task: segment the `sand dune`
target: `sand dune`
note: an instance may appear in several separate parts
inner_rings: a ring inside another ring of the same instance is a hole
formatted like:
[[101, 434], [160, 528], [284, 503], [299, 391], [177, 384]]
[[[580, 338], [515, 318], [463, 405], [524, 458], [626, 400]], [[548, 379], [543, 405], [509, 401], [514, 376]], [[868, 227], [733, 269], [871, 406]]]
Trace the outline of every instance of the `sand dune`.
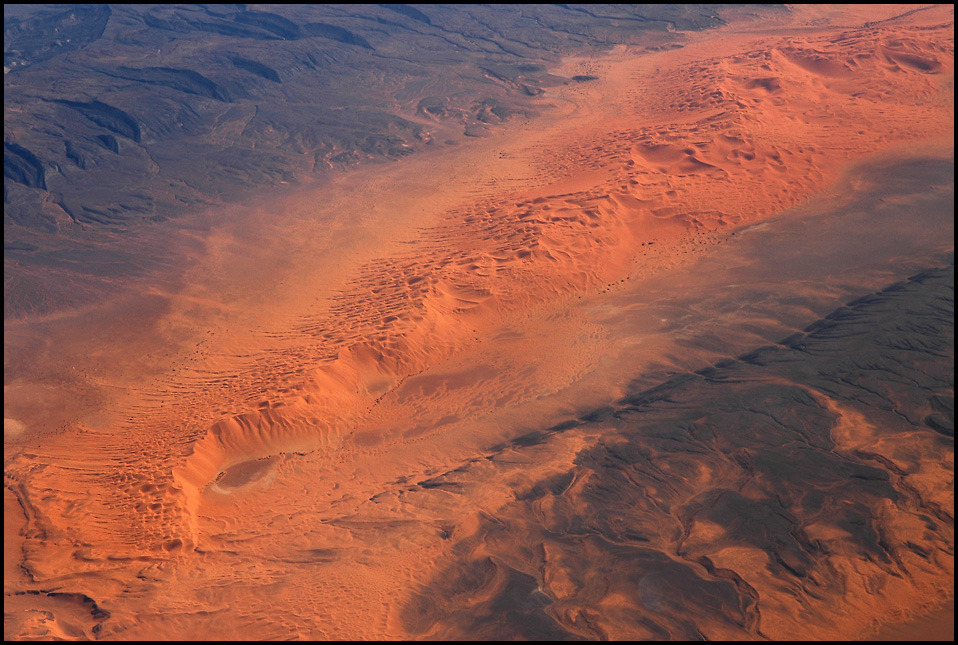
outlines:
[[[596, 75], [598, 80], [556, 87], [539, 96], [543, 117], [511, 125], [461, 151], [444, 167], [427, 158], [356, 171], [366, 176], [282, 203], [341, 224], [354, 241], [312, 240], [316, 223], [272, 221], [270, 211], [256, 206], [245, 222], [215, 230], [188, 281], [169, 295], [148, 329], [169, 343], [159, 373], [118, 363], [146, 359], [123, 346], [102, 350], [102, 370], [80, 349], [108, 343], [109, 333], [75, 341], [81, 382], [101, 396], [54, 433], [39, 434], [23, 379], [23, 405], [11, 403], [5, 455], [7, 560], [5, 637], [14, 638], [516, 638], [788, 638], [800, 629], [810, 638], [854, 638], [877, 622], [925, 607], [952, 585], [953, 453], [934, 424], [948, 426], [947, 345], [933, 345], [946, 331], [947, 269], [879, 293], [894, 272], [876, 258], [868, 279], [877, 299], [852, 306], [783, 347], [757, 349], [756, 339], [797, 322], [759, 319], [740, 337], [720, 337], [707, 352], [648, 337], [628, 339], [598, 319], [657, 279], [693, 285], [701, 259], [737, 258], [725, 271], [731, 284], [744, 259], [724, 250], [784, 212], [821, 198], [855, 162], [875, 154], [953, 158], [953, 8], [944, 6], [829, 22], [799, 7], [771, 28], [730, 13], [728, 28], [689, 35], [685, 48], [662, 51], [619, 48], [604, 56], [566, 60], [554, 75]], [[900, 376], [828, 377], [829, 357], [876, 347], [875, 364], [913, 355], [882, 352], [882, 334], [853, 326], [868, 315], [898, 334], [898, 308], [930, 318], [894, 343], [918, 343], [927, 355]], [[803, 309], [804, 325], [835, 309], [861, 284], [836, 274], [816, 316]], [[699, 370], [637, 394], [628, 382], [687, 362]], [[261, 223], [270, 234], [251, 251], [238, 242], [251, 237]], [[949, 248], [945, 238], [920, 259], [930, 263]], [[629, 351], [646, 361], [634, 369], [620, 360]], [[847, 346], [832, 331], [864, 337]], [[233, 271], [255, 258], [262, 271]], [[707, 366], [720, 351], [732, 361]]]

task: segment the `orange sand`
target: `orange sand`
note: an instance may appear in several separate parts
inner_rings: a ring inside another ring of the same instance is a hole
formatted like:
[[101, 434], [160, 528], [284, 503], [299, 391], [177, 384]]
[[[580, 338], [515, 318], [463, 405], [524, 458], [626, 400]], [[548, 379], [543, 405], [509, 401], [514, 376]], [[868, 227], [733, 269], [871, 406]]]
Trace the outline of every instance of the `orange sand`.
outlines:
[[[512, 497], [517, 487], [567, 465], [584, 445], [576, 437], [557, 441], [549, 462], [518, 469], [512, 481], [489, 481], [470, 490], [467, 502], [439, 490], [406, 496], [403, 487], [473, 461], [492, 445], [607, 396], [600, 374], [619, 352], [589, 316], [624, 284], [682, 268], [703, 255], [717, 254], [735, 229], [798, 205], [832, 185], [848, 163], [882, 151], [938, 147], [953, 155], [953, 7], [880, 7], [847, 9], [798, 7], [774, 25], [730, 12], [728, 28], [689, 35], [686, 48], [661, 52], [616, 50], [601, 58], [567, 60], [557, 75], [594, 74], [601, 80], [561, 87], [541, 98], [549, 114], [458, 148], [340, 177], [320, 195], [306, 191], [251, 208], [211, 230], [184, 287], [154, 292], [83, 314], [100, 333], [71, 337], [69, 321], [45, 320], [52, 347], [43, 357], [71, 358], [70, 376], [59, 383], [16, 382], [7, 387], [5, 466], [5, 637], [404, 638], [406, 626], [397, 617], [409, 591], [429, 582], [456, 540], [463, 537]], [[894, 603], [905, 613], [938, 583], [932, 580], [897, 581], [898, 600], [856, 592], [876, 572], [848, 565], [853, 611], [833, 625], [801, 626], [813, 637], [852, 637]], [[57, 387], [86, 393], [51, 434], [56, 402], [37, 413], [39, 395], [56, 398]], [[766, 635], [788, 639], [801, 622], [792, 608], [767, 609]], [[111, 332], [115, 313], [144, 307], [155, 298], [146, 322], [133, 330]], [[34, 321], [13, 322], [6, 333], [26, 344]], [[57, 595], [15, 594], [54, 589]], [[728, 553], [737, 563], [754, 555]]]

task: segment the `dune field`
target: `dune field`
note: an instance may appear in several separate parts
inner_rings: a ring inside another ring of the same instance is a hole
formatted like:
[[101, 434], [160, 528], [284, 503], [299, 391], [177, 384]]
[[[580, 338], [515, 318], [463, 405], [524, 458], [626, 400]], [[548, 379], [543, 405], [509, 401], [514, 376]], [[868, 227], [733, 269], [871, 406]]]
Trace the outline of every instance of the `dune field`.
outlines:
[[[952, 637], [954, 576], [954, 6], [831, 6], [719, 10], [722, 23], [705, 29], [669, 29], [647, 42], [570, 53], [546, 67], [550, 82], [522, 97], [522, 111], [463, 128], [424, 106], [429, 87], [390, 107], [418, 129], [422, 151], [327, 172], [320, 181], [259, 186], [239, 203], [207, 202], [115, 242], [127, 257], [152, 258], [126, 279], [104, 274], [75, 287], [70, 266], [5, 262], [5, 639], [858, 639], [915, 619], [931, 639]], [[45, 280], [58, 284], [20, 308]]]

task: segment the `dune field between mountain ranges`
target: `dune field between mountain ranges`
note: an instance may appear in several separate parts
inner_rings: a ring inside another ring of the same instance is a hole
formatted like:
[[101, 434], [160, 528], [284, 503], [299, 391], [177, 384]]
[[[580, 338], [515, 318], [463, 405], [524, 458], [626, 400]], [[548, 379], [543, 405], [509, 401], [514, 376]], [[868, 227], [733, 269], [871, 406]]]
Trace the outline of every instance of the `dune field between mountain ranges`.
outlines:
[[[95, 393], [54, 433], [42, 433], [61, 384], [21, 379], [6, 386], [6, 636], [125, 637], [203, 635], [222, 638], [467, 636], [475, 626], [463, 606], [501, 616], [512, 605], [519, 616], [488, 636], [533, 635], [633, 638], [722, 637], [855, 636], [891, 610], [906, 616], [950, 585], [948, 459], [934, 431], [915, 432], [911, 452], [871, 424], [848, 427], [860, 412], [828, 398], [812, 376], [778, 397], [799, 397], [810, 419], [834, 430], [841, 466], [872, 487], [854, 502], [881, 515], [889, 544], [915, 544], [928, 561], [843, 547], [857, 529], [815, 525], [821, 553], [789, 545], [777, 516], [757, 514], [770, 529], [768, 550], [785, 558], [768, 566], [740, 526], [722, 529], [722, 513], [750, 513], [754, 489], [720, 496], [678, 535], [652, 529], [691, 504], [724, 477], [734, 481], [735, 459], [672, 464], [676, 471], [632, 474], [648, 491], [647, 536], [598, 530], [597, 543], [575, 543], [610, 571], [641, 541], [647, 574], [640, 584], [641, 612], [622, 588], [601, 588], [550, 532], [573, 531], [588, 482], [587, 459], [601, 460], [602, 424], [521, 442], [531, 428], [549, 428], [647, 387], [785, 337], [857, 296], [902, 280], [910, 269], [939, 266], [954, 236], [914, 233], [910, 259], [886, 249], [859, 275], [835, 273], [787, 294], [761, 311], [720, 312], [729, 320], [715, 332], [708, 314], [678, 334], [627, 335], [646, 322], [609, 323], [608, 312], [636, 301], [658, 281], [676, 292], [713, 279], [717, 289], [734, 281], [749, 239], [785, 211], [816, 221], [799, 207], [817, 196], [836, 208], [881, 187], [874, 174], [843, 173], [870, 154], [945, 160], [953, 157], [953, 7], [909, 11], [886, 8], [886, 17], [808, 15], [797, 9], [772, 27], [739, 17], [722, 29], [691, 35], [685, 48], [637, 55], [623, 47], [602, 58], [569, 59], [559, 73], [599, 77], [545, 94], [552, 112], [474, 143], [338, 178], [320, 194], [277, 199], [278, 221], [261, 204], [211, 232], [184, 283], [88, 312], [91, 333], [77, 336], [51, 319], [49, 362], [75, 357], [73, 378]], [[865, 445], [901, 470], [888, 478], [853, 461]], [[706, 607], [682, 624], [667, 579]], [[921, 529], [914, 496], [939, 510]], [[159, 374], [140, 367], [158, 347], [165, 354]], [[145, 310], [143, 326], [133, 329], [116, 314]], [[10, 323], [12, 338], [35, 342], [26, 323]], [[762, 276], [774, 284], [777, 257], [762, 257]], [[712, 401], [683, 385], [675, 400]], [[531, 446], [512, 469], [499, 463]], [[568, 508], [552, 498], [542, 490], [573, 497]], [[466, 484], [447, 484], [442, 478], [459, 471]], [[889, 194], [905, 210], [915, 197]], [[777, 379], [800, 378], [783, 367]], [[927, 175], [948, 184], [940, 169]], [[41, 413], [36, 401], [54, 399]]]

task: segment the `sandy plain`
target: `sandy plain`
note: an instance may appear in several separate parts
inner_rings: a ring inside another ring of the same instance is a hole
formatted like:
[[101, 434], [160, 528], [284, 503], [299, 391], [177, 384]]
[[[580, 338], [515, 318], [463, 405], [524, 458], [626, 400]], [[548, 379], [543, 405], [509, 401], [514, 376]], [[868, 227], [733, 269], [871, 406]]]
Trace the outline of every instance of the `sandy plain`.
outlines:
[[[337, 177], [322, 188], [269, 196], [229, 214], [200, 214], [170, 232], [191, 255], [185, 275], [145, 279], [141, 288], [86, 310], [5, 324], [5, 636], [9, 638], [499, 638], [522, 637], [651, 638], [854, 638], [953, 596], [953, 443], [922, 420], [953, 393], [953, 343], [913, 369], [936, 379], [887, 377], [890, 405], [851, 401], [798, 369], [747, 375], [741, 381], [796, 388], [810, 399], [772, 389], [759, 393], [770, 419], [780, 409], [819, 429], [803, 439], [832, 470], [875, 491], [785, 471], [807, 453], [775, 453], [784, 488], [770, 492], [747, 455], [763, 455], [761, 433], [728, 450], [698, 438], [678, 452], [648, 442], [658, 427], [690, 427], [729, 400], [675, 378], [757, 367], [742, 357], [797, 333], [827, 342], [808, 327], [846, 304], [897, 283], [909, 299], [892, 311], [930, 312], [947, 294], [953, 258], [953, 6], [795, 9], [774, 25], [729, 13], [726, 28], [691, 35], [685, 48], [638, 54], [623, 47], [600, 58], [568, 59], [555, 74], [598, 76], [543, 95], [543, 117], [504, 125], [488, 138]], [[666, 385], [690, 416], [676, 417], [637, 398]], [[632, 489], [602, 473], [607, 455], [619, 455]], [[738, 432], [753, 423], [724, 409], [714, 427]], [[836, 504], [787, 502], [804, 489], [818, 491]], [[845, 353], [868, 354], [867, 331], [840, 345]], [[635, 411], [649, 421], [634, 432], [621, 425]], [[870, 321], [884, 320], [866, 304], [851, 309]]]

